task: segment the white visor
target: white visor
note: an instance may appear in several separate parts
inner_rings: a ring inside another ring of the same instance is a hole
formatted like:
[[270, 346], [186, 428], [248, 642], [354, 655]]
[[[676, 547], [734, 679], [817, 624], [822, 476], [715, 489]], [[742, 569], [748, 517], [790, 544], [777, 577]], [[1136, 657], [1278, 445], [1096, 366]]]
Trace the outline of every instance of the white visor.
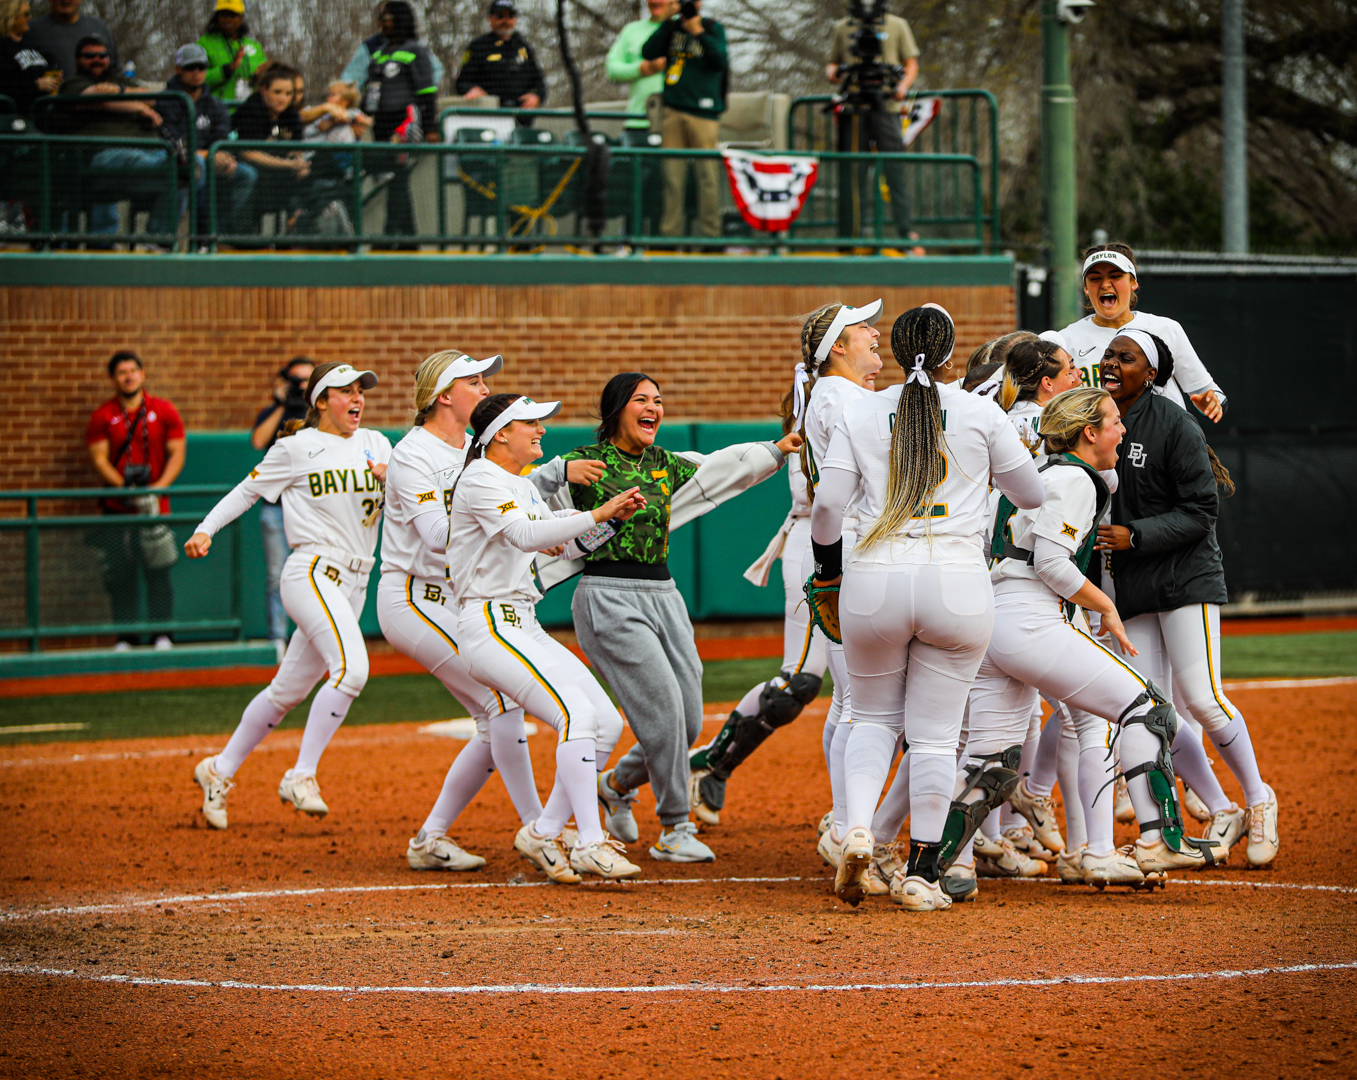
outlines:
[[816, 364], [824, 362], [833, 346], [846, 328], [860, 323], [873, 324], [880, 318], [883, 306], [883, 299], [878, 299], [860, 308], [842, 306], [836, 314], [829, 328], [815, 351]]
[[540, 403], [522, 395], [495, 417], [477, 439], [482, 446], [487, 446], [495, 434], [509, 423], [518, 420], [526, 421], [543, 420], [554, 416], [562, 409], [562, 403], [558, 401]]
[[1061, 332], [1054, 330], [1048, 330], [1043, 332], [1039, 336], [1040, 340], [1053, 343], [1069, 354], [1071, 351]]
[[1091, 253], [1084, 262], [1081, 274], [1081, 278], [1088, 273], [1091, 267], [1101, 262], [1108, 262], [1130, 275], [1135, 276], [1136, 272], [1134, 264], [1122, 253], [1109, 250], [1101, 250]]
[[503, 365], [502, 355], [497, 355], [481, 360], [477, 360], [464, 354], [452, 362], [439, 377], [434, 393], [435, 397], [447, 390], [456, 379], [477, 375], [490, 376], [500, 371]]
[[378, 376], [373, 371], [359, 371], [349, 364], [342, 364], [325, 374], [310, 391], [310, 404], [314, 406], [321, 392], [327, 389], [345, 387], [359, 381], [363, 390], [369, 390], [378, 383]]

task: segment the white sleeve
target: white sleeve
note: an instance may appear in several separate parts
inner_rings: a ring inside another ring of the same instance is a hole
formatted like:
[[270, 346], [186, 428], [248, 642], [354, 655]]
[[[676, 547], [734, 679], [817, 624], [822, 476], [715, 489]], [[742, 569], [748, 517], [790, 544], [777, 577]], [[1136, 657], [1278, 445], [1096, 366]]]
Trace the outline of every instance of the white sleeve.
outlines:
[[993, 474], [994, 485], [1019, 509], [1035, 509], [1041, 505], [1044, 497], [1044, 489], [1041, 476], [1033, 459], [1024, 453], [1024, 461], [1015, 468]]
[[1061, 545], [1043, 536], [1036, 536], [1033, 546], [1033, 567], [1041, 581], [1064, 599], [1068, 599], [1077, 593], [1087, 580], [1085, 576], [1070, 558], [1070, 553]]
[[445, 554], [450, 530], [450, 519], [447, 513], [430, 511], [414, 518], [413, 523], [426, 547], [433, 553]]
[[1013, 423], [998, 405], [991, 402], [989, 406], [989, 417], [991, 428], [989, 443], [990, 472], [995, 475], [1016, 470], [1023, 461], [1031, 462], [1032, 454], [1019, 435]]
[[812, 541], [822, 544], [831, 544], [842, 538], [844, 513], [849, 501], [853, 496], [860, 481], [860, 476], [856, 469], [850, 470], [826, 465], [821, 474], [811, 515]]
[[592, 514], [577, 512], [558, 512], [558, 516], [533, 521], [524, 516], [515, 518], [504, 525], [501, 531], [510, 544], [522, 551], [536, 551], [561, 545], [589, 531], [595, 524]]
[[1081, 468], [1066, 466], [1054, 466], [1042, 475], [1046, 480], [1044, 497], [1031, 533], [1062, 547], [1068, 554], [1078, 550], [1094, 526], [1093, 518], [1096, 507], [1096, 492], [1092, 481]]
[[250, 509], [259, 498], [258, 493], [247, 489], [246, 482], [242, 482], [219, 501], [197, 527], [194, 533], [204, 533], [210, 537], [215, 536], [218, 531]]
[[1099, 471], [1099, 475], [1107, 486], [1110, 494], [1115, 494], [1118, 489], [1119, 483], [1119, 477], [1114, 469]]
[[861, 470], [855, 455], [845, 416], [841, 413], [831, 432], [829, 443], [824, 460], [820, 463], [822, 469], [835, 468], [860, 474]]
[[1216, 384], [1179, 323], [1173, 320], [1169, 326], [1164, 327], [1166, 341], [1173, 355], [1174, 367], [1172, 378], [1182, 390], [1185, 396], [1201, 392], [1207, 389], [1214, 389], [1220, 394], [1220, 389]]
[[261, 497], [271, 502], [276, 501], [293, 480], [292, 458], [282, 440], [278, 440], [269, 450], [262, 461], [250, 472], [249, 476], [215, 505], [195, 531], [213, 536], [222, 528], [246, 512]]

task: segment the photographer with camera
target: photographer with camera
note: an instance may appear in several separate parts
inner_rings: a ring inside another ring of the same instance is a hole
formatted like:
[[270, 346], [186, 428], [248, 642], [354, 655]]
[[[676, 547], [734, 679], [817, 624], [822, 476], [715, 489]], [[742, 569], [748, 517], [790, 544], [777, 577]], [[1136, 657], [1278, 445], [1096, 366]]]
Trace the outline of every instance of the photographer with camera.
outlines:
[[[304, 388], [314, 369], [314, 362], [307, 356], [292, 357], [277, 373], [271, 403], [258, 413], [251, 434], [251, 445], [256, 451], [265, 452], [271, 448], [286, 423], [295, 419], [304, 420], [309, 410]], [[280, 664], [287, 645], [287, 616], [279, 591], [280, 574], [290, 551], [284, 530], [282, 506], [278, 503], [260, 499], [260, 527], [266, 561], [266, 590], [270, 637], [274, 641]]]
[[[849, 0], [849, 15], [835, 24], [826, 75], [839, 89], [832, 106], [836, 119], [836, 149], [840, 152], [868, 152], [897, 153], [905, 151], [901, 118], [902, 105], [918, 73], [918, 48], [907, 20], [885, 12], [886, 0], [873, 0], [870, 9], [863, 0]], [[839, 231], [841, 236], [857, 238], [874, 223], [874, 168], [844, 161], [839, 168]], [[918, 238], [912, 229], [903, 161], [896, 160], [882, 164], [889, 195], [891, 214], [902, 241]]]
[[[103, 482], [111, 487], [143, 488], [155, 491], [168, 488], [181, 473], [187, 452], [183, 421], [171, 401], [145, 394], [143, 362], [135, 352], [120, 349], [106, 366], [116, 394], [92, 413], [87, 426], [86, 441], [90, 460]], [[101, 557], [104, 584], [110, 600], [112, 622], [129, 624], [139, 622], [138, 579], [145, 577], [148, 621], [164, 623], [173, 619], [173, 594], [169, 571], [177, 560], [178, 546], [171, 530], [164, 523], [121, 527], [96, 527], [89, 536]], [[101, 499], [103, 514], [152, 517], [170, 512], [169, 498], [143, 493], [134, 497]], [[145, 642], [138, 635], [121, 634], [115, 648], [121, 651]], [[161, 631], [154, 637], [156, 649], [172, 648], [171, 636]]]

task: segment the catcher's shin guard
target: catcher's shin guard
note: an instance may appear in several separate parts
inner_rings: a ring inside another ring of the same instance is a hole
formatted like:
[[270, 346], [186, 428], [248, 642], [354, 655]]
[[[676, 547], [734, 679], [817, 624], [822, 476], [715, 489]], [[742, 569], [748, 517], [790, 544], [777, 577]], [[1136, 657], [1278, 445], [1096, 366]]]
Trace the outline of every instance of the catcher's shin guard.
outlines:
[[[1171, 747], [1178, 729], [1179, 721], [1172, 704], [1152, 682], [1146, 682], [1146, 689], [1121, 715], [1118, 722], [1123, 729], [1131, 724], [1140, 724], [1159, 739], [1160, 747], [1154, 758], [1123, 770], [1121, 774], [1128, 782], [1141, 775], [1146, 775], [1150, 793], [1160, 812], [1160, 818], [1139, 823], [1141, 830], [1159, 829], [1166, 845], [1175, 852], [1190, 848], [1200, 852], [1208, 865], [1216, 863], [1214, 846], [1186, 835], [1178, 799]], [[1127, 715], [1146, 705], [1150, 708], [1132, 716]]]
[[[939, 865], [942, 873], [949, 869], [961, 851], [992, 810], [1007, 800], [1016, 788], [1020, 778], [1017, 771], [1022, 749], [1021, 745], [1015, 745], [1001, 752], [982, 756], [980, 765], [971, 763], [964, 766], [969, 778], [961, 793], [953, 800], [945, 822], [939, 855]], [[984, 796], [976, 802], [967, 802], [966, 797], [979, 788]]]

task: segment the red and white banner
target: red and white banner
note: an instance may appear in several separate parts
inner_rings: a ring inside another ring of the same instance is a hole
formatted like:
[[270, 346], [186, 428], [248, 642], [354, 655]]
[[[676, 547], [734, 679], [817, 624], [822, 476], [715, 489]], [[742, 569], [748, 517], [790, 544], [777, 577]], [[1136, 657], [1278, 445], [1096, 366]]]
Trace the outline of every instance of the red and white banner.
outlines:
[[904, 145], [908, 148], [938, 114], [942, 106], [942, 99], [938, 97], [924, 97], [916, 100], [902, 116]]
[[799, 215], [818, 175], [818, 159], [812, 157], [768, 156], [733, 150], [723, 150], [722, 155], [735, 204], [744, 220], [753, 229], [768, 232], [785, 232]]

